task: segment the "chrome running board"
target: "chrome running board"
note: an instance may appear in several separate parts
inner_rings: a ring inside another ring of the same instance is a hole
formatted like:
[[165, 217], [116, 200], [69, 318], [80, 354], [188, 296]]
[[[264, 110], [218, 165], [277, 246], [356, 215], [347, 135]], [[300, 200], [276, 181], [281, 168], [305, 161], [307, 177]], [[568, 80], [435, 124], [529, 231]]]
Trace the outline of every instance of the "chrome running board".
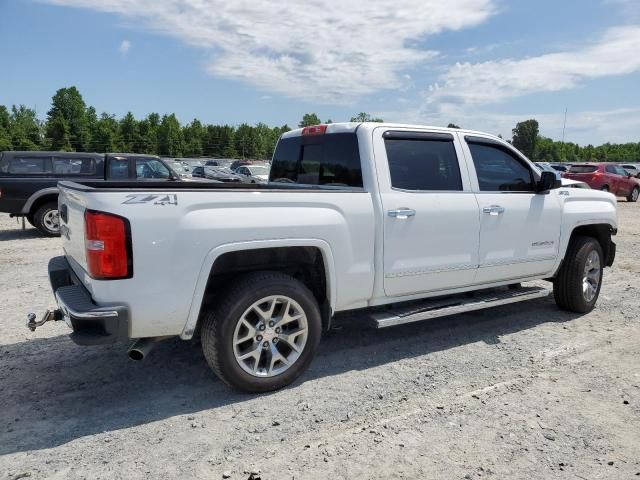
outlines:
[[372, 314], [371, 319], [375, 328], [382, 328], [435, 318], [478, 310], [545, 297], [552, 292], [548, 289], [537, 287], [523, 287], [513, 290], [494, 289], [480, 291], [475, 293], [450, 296], [444, 298], [428, 299], [418, 304], [414, 303], [409, 307], [402, 307]]

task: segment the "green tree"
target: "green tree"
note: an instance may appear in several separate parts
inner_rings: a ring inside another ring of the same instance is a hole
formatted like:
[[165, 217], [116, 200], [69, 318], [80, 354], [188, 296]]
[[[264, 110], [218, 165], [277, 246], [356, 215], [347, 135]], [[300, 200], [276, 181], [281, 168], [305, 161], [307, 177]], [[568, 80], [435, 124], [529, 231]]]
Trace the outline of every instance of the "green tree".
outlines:
[[40, 122], [37, 118], [35, 110], [30, 109], [23, 105], [16, 107], [14, 104], [10, 118], [10, 136], [12, 145], [14, 150], [37, 150], [41, 148], [42, 144], [42, 127]]
[[206, 136], [206, 130], [200, 121], [195, 119], [183, 129], [183, 133], [185, 148], [184, 155], [189, 156], [198, 157], [203, 155], [203, 143]]
[[534, 118], [526, 121], [517, 123], [516, 127], [512, 131], [512, 142], [513, 146], [522, 152], [526, 157], [533, 159], [535, 154], [539, 131], [539, 124]]
[[453, 123], [449, 123], [447, 126], [447, 128], [449, 128], [460, 129], [461, 127]]
[[308, 113], [304, 114], [302, 119], [299, 123], [298, 126], [302, 128], [303, 127], [314, 125], [317, 125], [322, 123], [319, 117], [314, 113]]
[[364, 112], [360, 112], [355, 116], [350, 119], [351, 122], [376, 122], [380, 123], [384, 122], [384, 120], [380, 118], [375, 118], [371, 117], [368, 113]]
[[102, 113], [97, 121], [96, 120], [94, 131], [91, 138], [91, 150], [97, 152], [103, 153], [108, 152], [114, 152], [120, 149], [121, 141], [120, 143], [118, 128], [118, 122], [114, 116], [106, 113]]
[[131, 152], [140, 153], [138, 146], [141, 140], [138, 129], [138, 121], [134, 118], [133, 113], [129, 112], [119, 121], [119, 135], [121, 143], [121, 150], [124, 152]]
[[164, 115], [158, 129], [158, 154], [173, 157], [182, 156], [184, 148], [184, 144], [181, 126], [174, 113], [170, 115]]
[[[68, 135], [70, 139], [70, 143], [76, 151], [87, 151], [89, 147], [90, 143], [86, 105], [80, 93], [74, 85], [73, 87], [59, 89], [54, 95], [52, 99], [52, 106], [47, 115], [47, 124], [59, 116], [63, 119], [68, 127]], [[47, 135], [52, 145], [60, 143], [61, 138], [50, 138], [49, 131], [47, 127]], [[57, 131], [60, 135], [60, 123], [58, 119], [57, 124], [57, 128], [51, 130], [51, 132]]]
[[73, 151], [70, 141], [70, 137], [69, 133], [70, 129], [68, 124], [63, 115], [59, 113], [49, 119], [47, 123], [47, 136], [49, 140], [49, 147], [51, 150], [62, 151]]
[[4, 105], [0, 105], [0, 151], [10, 150], [12, 149], [12, 145], [10, 133], [10, 118], [9, 113], [7, 109]]

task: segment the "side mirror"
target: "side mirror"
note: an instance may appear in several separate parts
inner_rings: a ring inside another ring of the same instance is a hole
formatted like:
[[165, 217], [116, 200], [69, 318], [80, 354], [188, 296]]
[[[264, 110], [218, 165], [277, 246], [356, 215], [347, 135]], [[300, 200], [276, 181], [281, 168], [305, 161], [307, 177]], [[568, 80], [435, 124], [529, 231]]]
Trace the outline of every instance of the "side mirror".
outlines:
[[544, 171], [541, 173], [541, 177], [537, 184], [537, 192], [543, 192], [558, 188], [562, 186], [560, 174], [555, 172]]

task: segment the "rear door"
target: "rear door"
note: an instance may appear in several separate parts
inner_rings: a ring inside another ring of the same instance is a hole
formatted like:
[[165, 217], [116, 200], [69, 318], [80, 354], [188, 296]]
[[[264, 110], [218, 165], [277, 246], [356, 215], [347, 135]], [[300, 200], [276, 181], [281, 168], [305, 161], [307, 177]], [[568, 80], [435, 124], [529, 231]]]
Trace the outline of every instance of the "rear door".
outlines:
[[622, 167], [618, 165], [614, 166], [616, 176], [618, 177], [618, 185], [617, 194], [621, 196], [629, 196], [633, 188], [637, 183], [629, 177], [629, 173]]
[[476, 283], [487, 283], [547, 274], [552, 270], [557, 259], [561, 224], [561, 203], [556, 189], [543, 193], [535, 193], [537, 175], [530, 164], [515, 150], [493, 139], [474, 136], [465, 136], [465, 151], [471, 160], [470, 167], [475, 170], [475, 177], [472, 176], [481, 217], [479, 259], [479, 267]]
[[624, 186], [620, 184], [622, 178], [617, 170], [615, 165], [605, 165], [605, 169], [607, 180], [608, 187], [610, 192], [616, 195], [622, 195], [624, 190]]
[[374, 147], [380, 192], [383, 208], [383, 249], [384, 291], [389, 296], [402, 296], [455, 288], [473, 284], [478, 264], [479, 213], [476, 199], [472, 192], [463, 156], [453, 135], [449, 133], [405, 130], [386, 130], [379, 128], [374, 131]]

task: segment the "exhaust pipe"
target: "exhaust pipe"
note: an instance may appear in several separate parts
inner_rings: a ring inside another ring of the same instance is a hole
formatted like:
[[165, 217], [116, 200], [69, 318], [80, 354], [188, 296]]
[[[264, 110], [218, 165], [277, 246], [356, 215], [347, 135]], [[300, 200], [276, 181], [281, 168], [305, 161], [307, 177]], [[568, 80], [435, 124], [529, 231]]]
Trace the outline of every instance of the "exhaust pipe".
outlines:
[[128, 350], [128, 355], [131, 360], [140, 361], [144, 359], [150, 352], [157, 342], [164, 340], [171, 337], [165, 336], [155, 337], [141, 338], [137, 340], [132, 343]]

